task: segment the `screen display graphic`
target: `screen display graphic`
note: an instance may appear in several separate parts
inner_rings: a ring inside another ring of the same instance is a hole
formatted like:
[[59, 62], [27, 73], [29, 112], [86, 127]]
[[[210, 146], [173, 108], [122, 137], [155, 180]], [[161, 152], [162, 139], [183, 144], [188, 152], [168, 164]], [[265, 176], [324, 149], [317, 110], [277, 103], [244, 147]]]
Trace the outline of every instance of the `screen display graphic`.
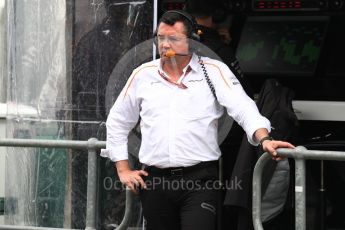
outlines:
[[244, 26], [236, 51], [236, 55], [240, 63], [241, 67], [245, 73], [260, 74], [283, 74], [313, 75], [318, 61], [328, 25], [328, 17], [311, 16], [309, 17], [281, 17], [273, 16], [271, 17], [249, 17]]

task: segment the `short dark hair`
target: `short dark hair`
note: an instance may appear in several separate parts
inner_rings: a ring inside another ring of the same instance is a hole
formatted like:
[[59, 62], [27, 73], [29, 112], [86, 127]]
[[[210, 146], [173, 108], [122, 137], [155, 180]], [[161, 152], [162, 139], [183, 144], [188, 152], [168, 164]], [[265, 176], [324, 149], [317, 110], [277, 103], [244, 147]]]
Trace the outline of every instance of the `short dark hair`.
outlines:
[[193, 33], [196, 33], [196, 21], [194, 24], [194, 19], [192, 16], [185, 12], [174, 10], [172, 11], [167, 11], [167, 12], [163, 14], [158, 23], [158, 27], [161, 22], [162, 22], [171, 26], [172, 26], [177, 22], [182, 22], [184, 25], [186, 32], [187, 37], [191, 38]]

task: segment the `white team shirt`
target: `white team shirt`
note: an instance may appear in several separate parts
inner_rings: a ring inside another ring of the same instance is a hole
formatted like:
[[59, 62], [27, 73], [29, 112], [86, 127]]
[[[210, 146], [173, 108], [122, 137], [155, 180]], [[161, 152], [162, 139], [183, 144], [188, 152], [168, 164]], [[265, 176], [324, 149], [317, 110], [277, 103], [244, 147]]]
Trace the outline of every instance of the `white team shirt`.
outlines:
[[171, 83], [166, 79], [168, 75], [162, 70], [159, 59], [144, 64], [134, 70], [121, 93], [111, 109], [107, 119], [107, 132], [106, 149], [101, 150], [101, 156], [109, 158], [113, 161], [128, 160], [128, 137], [129, 133], [137, 123], [140, 117], [140, 127], [142, 135], [142, 140], [139, 153], [139, 159], [141, 163], [162, 168], [188, 166], [194, 165], [203, 161], [217, 160], [221, 154], [217, 140], [218, 119], [222, 116], [224, 107], [230, 116], [242, 126], [246, 133], [249, 142], [254, 145], [258, 145], [253, 139], [254, 132], [260, 128], [266, 128], [270, 133], [270, 122], [265, 117], [261, 116], [254, 101], [246, 95], [242, 87], [235, 76], [225, 64], [219, 61], [205, 57], [201, 57], [216, 91], [218, 103], [216, 101], [206, 81], [202, 68], [198, 61], [198, 57], [194, 54], [179, 80], [179, 85]]

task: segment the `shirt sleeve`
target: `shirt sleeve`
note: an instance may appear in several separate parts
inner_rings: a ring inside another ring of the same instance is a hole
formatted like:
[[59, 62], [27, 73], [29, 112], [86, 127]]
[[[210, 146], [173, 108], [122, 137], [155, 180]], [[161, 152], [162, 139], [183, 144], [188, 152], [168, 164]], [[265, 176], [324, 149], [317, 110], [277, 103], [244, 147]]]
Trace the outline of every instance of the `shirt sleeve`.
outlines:
[[134, 74], [131, 75], [125, 86], [112, 107], [108, 116], [106, 123], [107, 130], [106, 149], [102, 149], [100, 155], [103, 157], [107, 157], [114, 162], [128, 159], [128, 137], [129, 133], [134, 127], [137, 123], [139, 118], [140, 107], [136, 94], [137, 83], [134, 79]]
[[215, 73], [212, 78], [212, 82], [214, 82], [216, 94], [218, 99], [219, 104], [226, 108], [228, 114], [243, 128], [246, 133], [249, 143], [253, 145], [258, 145], [257, 141], [253, 139], [255, 131], [261, 128], [266, 128], [270, 133], [271, 129], [271, 125], [269, 120], [265, 117], [261, 115], [254, 101], [246, 94], [237, 78], [226, 65], [222, 63], [218, 63], [216, 68], [215, 66], [212, 71]]

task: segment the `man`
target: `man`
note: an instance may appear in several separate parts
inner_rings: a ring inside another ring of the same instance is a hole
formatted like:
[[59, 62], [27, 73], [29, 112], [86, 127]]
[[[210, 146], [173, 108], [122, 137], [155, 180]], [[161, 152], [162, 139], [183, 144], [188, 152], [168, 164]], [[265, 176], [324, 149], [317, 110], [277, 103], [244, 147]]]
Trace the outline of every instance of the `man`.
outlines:
[[[217, 166], [217, 161], [220, 156], [220, 152], [217, 142], [217, 119], [221, 117], [224, 108], [245, 130], [249, 140], [254, 146], [261, 142], [262, 148], [276, 158], [275, 149], [282, 147], [294, 148], [287, 142], [275, 141], [269, 138], [270, 124], [268, 120], [260, 115], [255, 104], [245, 93], [235, 76], [224, 63], [204, 57], [199, 57], [189, 51], [190, 38], [197, 39], [195, 24], [191, 16], [181, 11], [167, 11], [160, 19], [156, 35], [159, 54], [161, 58], [145, 64], [134, 70], [126, 85], [111, 110], [107, 120], [107, 149], [102, 151], [102, 156], [108, 157], [116, 163], [117, 172], [122, 183], [134, 192], [139, 192], [143, 207], [144, 216], [147, 221], [147, 229], [171, 230], [182, 229], [210, 230], [216, 227], [217, 202], [220, 197], [217, 182], [218, 171]], [[128, 134], [140, 119], [142, 142], [139, 154], [139, 160], [147, 167], [143, 170], [132, 170], [129, 166], [127, 148]], [[204, 78], [207, 72], [209, 79]]]

